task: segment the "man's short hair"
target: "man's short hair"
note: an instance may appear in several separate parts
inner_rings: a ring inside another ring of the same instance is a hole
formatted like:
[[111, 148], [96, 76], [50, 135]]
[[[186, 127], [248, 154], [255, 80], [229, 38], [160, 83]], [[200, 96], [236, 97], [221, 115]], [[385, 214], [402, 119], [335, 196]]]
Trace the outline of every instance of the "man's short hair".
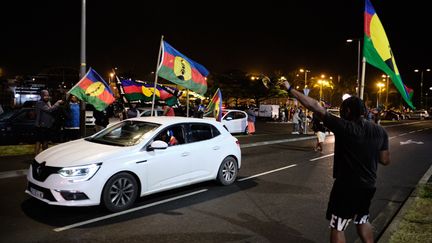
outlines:
[[351, 96], [343, 101], [341, 106], [340, 113], [341, 117], [344, 119], [352, 121], [357, 120], [364, 116], [365, 115], [367, 110], [365, 106], [363, 101], [359, 98], [355, 96]]

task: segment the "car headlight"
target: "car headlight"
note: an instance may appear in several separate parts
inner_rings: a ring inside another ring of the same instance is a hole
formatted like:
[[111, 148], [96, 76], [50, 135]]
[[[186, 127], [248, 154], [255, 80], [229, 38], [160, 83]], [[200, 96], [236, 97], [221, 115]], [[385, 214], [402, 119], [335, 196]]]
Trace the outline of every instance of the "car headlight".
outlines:
[[58, 173], [62, 176], [66, 178], [69, 178], [73, 182], [83, 181], [91, 179], [96, 173], [99, 169], [102, 164], [103, 163], [97, 163], [93, 164], [81, 166], [67, 167], [66, 167], [59, 170]]

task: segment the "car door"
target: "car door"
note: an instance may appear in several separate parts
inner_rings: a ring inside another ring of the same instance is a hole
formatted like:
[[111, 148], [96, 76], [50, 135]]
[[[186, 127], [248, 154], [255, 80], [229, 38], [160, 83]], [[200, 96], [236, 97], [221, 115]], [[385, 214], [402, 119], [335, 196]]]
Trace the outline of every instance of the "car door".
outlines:
[[194, 148], [191, 152], [189, 163], [191, 170], [189, 177], [191, 181], [199, 181], [208, 179], [218, 168], [221, 161], [220, 157], [223, 156], [221, 153], [223, 146], [221, 143], [221, 139], [220, 132], [213, 126], [209, 124], [203, 123], [193, 123], [189, 125], [187, 137], [188, 143], [190, 146]]
[[237, 133], [244, 132], [240, 129], [242, 128], [241, 123], [241, 119], [239, 119], [239, 115], [236, 114], [239, 112], [233, 111], [229, 111], [223, 118], [222, 122], [228, 129], [230, 133]]
[[164, 190], [170, 188], [179, 186], [188, 183], [189, 179], [188, 175], [190, 172], [189, 163], [191, 151], [191, 145], [185, 143], [185, 136], [184, 127], [181, 125], [176, 125], [167, 128], [158, 133], [152, 141], [161, 140], [161, 135], [171, 130], [174, 134], [178, 143], [177, 145], [172, 145], [165, 149], [156, 149], [152, 151], [146, 151], [146, 158], [148, 158], [146, 162], [147, 174], [147, 187], [150, 193], [152, 191]]
[[25, 108], [21, 110], [20, 110], [18, 114], [17, 115], [13, 117], [11, 124], [11, 130], [13, 134], [17, 137], [18, 137], [19, 141], [24, 141], [25, 139], [28, 143], [29, 142], [33, 141], [35, 138], [35, 126], [36, 112], [34, 108]]

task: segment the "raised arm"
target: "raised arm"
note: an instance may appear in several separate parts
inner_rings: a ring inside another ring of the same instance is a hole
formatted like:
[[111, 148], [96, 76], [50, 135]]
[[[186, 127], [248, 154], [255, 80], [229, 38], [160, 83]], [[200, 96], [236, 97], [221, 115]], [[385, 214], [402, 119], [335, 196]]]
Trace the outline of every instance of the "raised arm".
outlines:
[[300, 103], [308, 109], [312, 111], [321, 118], [325, 117], [326, 112], [325, 108], [320, 105], [317, 100], [307, 96], [300, 92], [296, 90], [290, 85], [288, 81], [285, 81], [284, 84], [288, 92], [292, 94], [295, 98], [299, 100]]

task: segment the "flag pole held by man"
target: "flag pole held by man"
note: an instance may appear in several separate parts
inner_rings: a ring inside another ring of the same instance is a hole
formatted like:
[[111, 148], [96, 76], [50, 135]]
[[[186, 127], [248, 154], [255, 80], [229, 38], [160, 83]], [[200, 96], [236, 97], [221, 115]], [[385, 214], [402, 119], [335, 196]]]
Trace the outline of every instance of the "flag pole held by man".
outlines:
[[109, 86], [103, 79], [94, 69], [90, 68], [84, 77], [73, 87], [67, 93], [74, 95], [79, 99], [84, 101], [94, 106], [95, 109], [99, 111], [103, 111], [111, 104], [115, 101], [114, 95], [112, 91]]

